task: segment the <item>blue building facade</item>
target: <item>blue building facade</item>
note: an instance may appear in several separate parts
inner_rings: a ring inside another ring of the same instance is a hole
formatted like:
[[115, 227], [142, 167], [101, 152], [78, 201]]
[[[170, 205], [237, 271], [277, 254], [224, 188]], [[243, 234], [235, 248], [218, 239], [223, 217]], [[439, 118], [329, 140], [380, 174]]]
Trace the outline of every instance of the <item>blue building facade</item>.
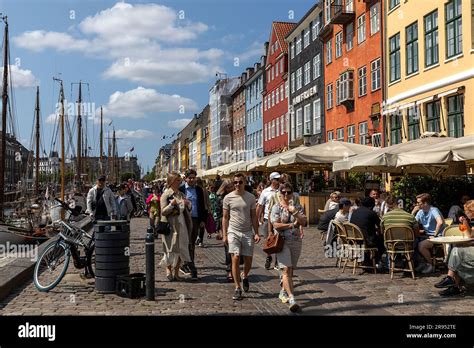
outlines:
[[261, 62], [254, 65], [253, 74], [249, 76], [245, 84], [246, 106], [246, 160], [252, 160], [258, 157], [263, 157], [263, 104], [262, 93], [264, 85], [264, 80], [265, 56], [262, 56]]

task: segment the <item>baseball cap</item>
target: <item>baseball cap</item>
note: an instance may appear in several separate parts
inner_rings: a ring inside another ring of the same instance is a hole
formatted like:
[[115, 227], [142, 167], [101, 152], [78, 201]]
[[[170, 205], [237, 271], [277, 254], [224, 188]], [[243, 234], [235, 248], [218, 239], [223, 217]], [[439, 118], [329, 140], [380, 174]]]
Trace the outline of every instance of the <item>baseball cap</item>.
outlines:
[[270, 180], [277, 179], [278, 179], [282, 176], [277, 172], [272, 172], [270, 175]]
[[352, 202], [347, 198], [342, 198], [341, 200], [340, 198], [339, 204], [346, 205], [352, 205]]
[[97, 180], [100, 181], [106, 181], [106, 179], [105, 175], [100, 175], [102, 176], [99, 176]]

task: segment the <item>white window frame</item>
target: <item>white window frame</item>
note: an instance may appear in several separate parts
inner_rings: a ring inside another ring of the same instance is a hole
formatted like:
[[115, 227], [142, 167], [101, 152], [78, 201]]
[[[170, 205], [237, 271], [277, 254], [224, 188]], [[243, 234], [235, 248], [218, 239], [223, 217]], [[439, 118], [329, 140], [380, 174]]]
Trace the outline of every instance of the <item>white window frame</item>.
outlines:
[[[358, 95], [359, 97], [364, 96], [367, 94], [367, 70], [366, 66], [364, 66], [358, 69]], [[363, 71], [363, 75], [362, 73]]]
[[295, 72], [291, 73], [291, 93], [293, 94], [295, 91]]
[[280, 128], [279, 119], [277, 116], [276, 121], [276, 135], [277, 137], [280, 136]]
[[313, 41], [316, 40], [319, 33], [319, 28], [320, 24], [319, 22], [319, 18], [315, 19], [314, 19], [312, 23], [312, 39]]
[[292, 42], [290, 42], [290, 59], [293, 59], [295, 56], [295, 44]]
[[326, 86], [327, 96], [327, 109], [331, 109], [333, 106], [333, 84], [331, 83]]
[[275, 65], [275, 76], [276, 78], [279, 74], [279, 63], [278, 61]]
[[336, 140], [340, 141], [344, 141], [344, 129], [343, 127], [336, 129]]
[[320, 134], [321, 132], [321, 100], [319, 97], [317, 100], [313, 101], [313, 134]]
[[272, 139], [275, 138], [275, 120], [274, 118], [271, 122], [271, 131]]
[[296, 110], [296, 139], [300, 139], [302, 137], [303, 125], [303, 110], [301, 107]]
[[345, 8], [346, 12], [354, 12], [353, 1], [354, 0], [346, 0], [345, 3], [346, 1]]
[[335, 57], [336, 59], [342, 56], [343, 37], [343, 32], [341, 31], [336, 34], [335, 49]]
[[353, 49], [354, 33], [354, 23], [352, 22], [346, 26], [346, 52], [348, 52]]
[[296, 42], [296, 57], [300, 52], [301, 54], [302, 48], [302, 40], [301, 35], [298, 35]]
[[306, 135], [310, 135], [312, 132], [312, 127], [311, 120], [312, 122], [311, 108], [311, 104], [309, 103], [304, 106], [304, 112], [303, 110], [304, 115], [303, 134]]
[[331, 63], [332, 61], [332, 39], [329, 39], [326, 43], [326, 65]]
[[354, 124], [352, 125], [348, 125], [347, 128], [347, 137], [348, 135], [347, 141], [350, 143], [355, 143], [355, 126]]
[[366, 137], [368, 133], [368, 122], [366, 121], [359, 123], [358, 127], [359, 129], [359, 144], [366, 145], [368, 142], [367, 137]]
[[304, 68], [304, 84], [305, 86], [309, 84], [311, 80], [311, 62], [309, 61], [305, 63]]
[[277, 88], [275, 92], [275, 104], [278, 104], [280, 102], [279, 97], [279, 88]]
[[324, 7], [324, 19], [325, 25], [329, 24], [329, 23], [331, 19], [331, 14], [330, 16], [331, 10], [331, 1], [333, 0], [325, 0]]
[[329, 141], [334, 140], [334, 131], [332, 130], [330, 131], [328, 131], [327, 134], [327, 140]]
[[292, 112], [290, 116], [290, 117], [291, 137], [290, 137], [293, 142], [296, 138], [296, 113], [294, 112]]
[[340, 98], [341, 103], [347, 100], [352, 100], [354, 99], [353, 86], [353, 74], [354, 76], [352, 69], [341, 74], [339, 79], [340, 83], [340, 89], [341, 87], [339, 99]]
[[320, 58], [320, 54], [318, 53], [317, 55], [313, 57], [313, 79], [320, 77], [321, 73]]
[[360, 44], [366, 40], [366, 26], [365, 13], [364, 13], [358, 17], [357, 20], [357, 30], [358, 44]]
[[298, 90], [302, 88], [302, 67], [300, 67], [296, 72], [296, 90]]
[[381, 88], [381, 59], [379, 58], [371, 62], [371, 90], [372, 92], [377, 90]]
[[285, 134], [285, 122], [284, 115], [282, 115], [281, 117], [280, 115], [280, 120], [281, 134]]
[[303, 48], [305, 48], [309, 46], [310, 42], [310, 35], [311, 33], [310, 28], [307, 28], [303, 30]]
[[283, 83], [280, 87], [280, 101], [282, 102], [284, 99], [284, 87]]
[[376, 3], [370, 7], [370, 35], [373, 35], [380, 31], [380, 2]]

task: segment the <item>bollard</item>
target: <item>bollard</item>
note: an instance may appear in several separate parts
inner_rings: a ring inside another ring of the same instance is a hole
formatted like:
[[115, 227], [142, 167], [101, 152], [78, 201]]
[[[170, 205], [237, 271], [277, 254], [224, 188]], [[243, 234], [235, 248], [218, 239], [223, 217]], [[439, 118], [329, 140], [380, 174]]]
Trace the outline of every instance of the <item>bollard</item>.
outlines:
[[155, 270], [154, 259], [155, 255], [154, 248], [154, 238], [153, 229], [150, 227], [148, 227], [146, 237], [146, 296], [148, 301], [155, 301]]

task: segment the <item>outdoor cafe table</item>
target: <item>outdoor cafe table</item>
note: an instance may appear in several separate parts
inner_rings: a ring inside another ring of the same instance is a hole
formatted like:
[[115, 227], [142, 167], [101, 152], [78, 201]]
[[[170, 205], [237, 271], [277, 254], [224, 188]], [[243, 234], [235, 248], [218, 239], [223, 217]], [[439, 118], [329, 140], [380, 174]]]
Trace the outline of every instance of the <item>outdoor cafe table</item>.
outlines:
[[[431, 237], [430, 236], [429, 241], [435, 244], [451, 245], [460, 244], [464, 244], [469, 242], [474, 241], [474, 238], [469, 238], [461, 236], [441, 236], [439, 237]], [[446, 259], [446, 263], [448, 263], [452, 248], [449, 248], [449, 250]]]

